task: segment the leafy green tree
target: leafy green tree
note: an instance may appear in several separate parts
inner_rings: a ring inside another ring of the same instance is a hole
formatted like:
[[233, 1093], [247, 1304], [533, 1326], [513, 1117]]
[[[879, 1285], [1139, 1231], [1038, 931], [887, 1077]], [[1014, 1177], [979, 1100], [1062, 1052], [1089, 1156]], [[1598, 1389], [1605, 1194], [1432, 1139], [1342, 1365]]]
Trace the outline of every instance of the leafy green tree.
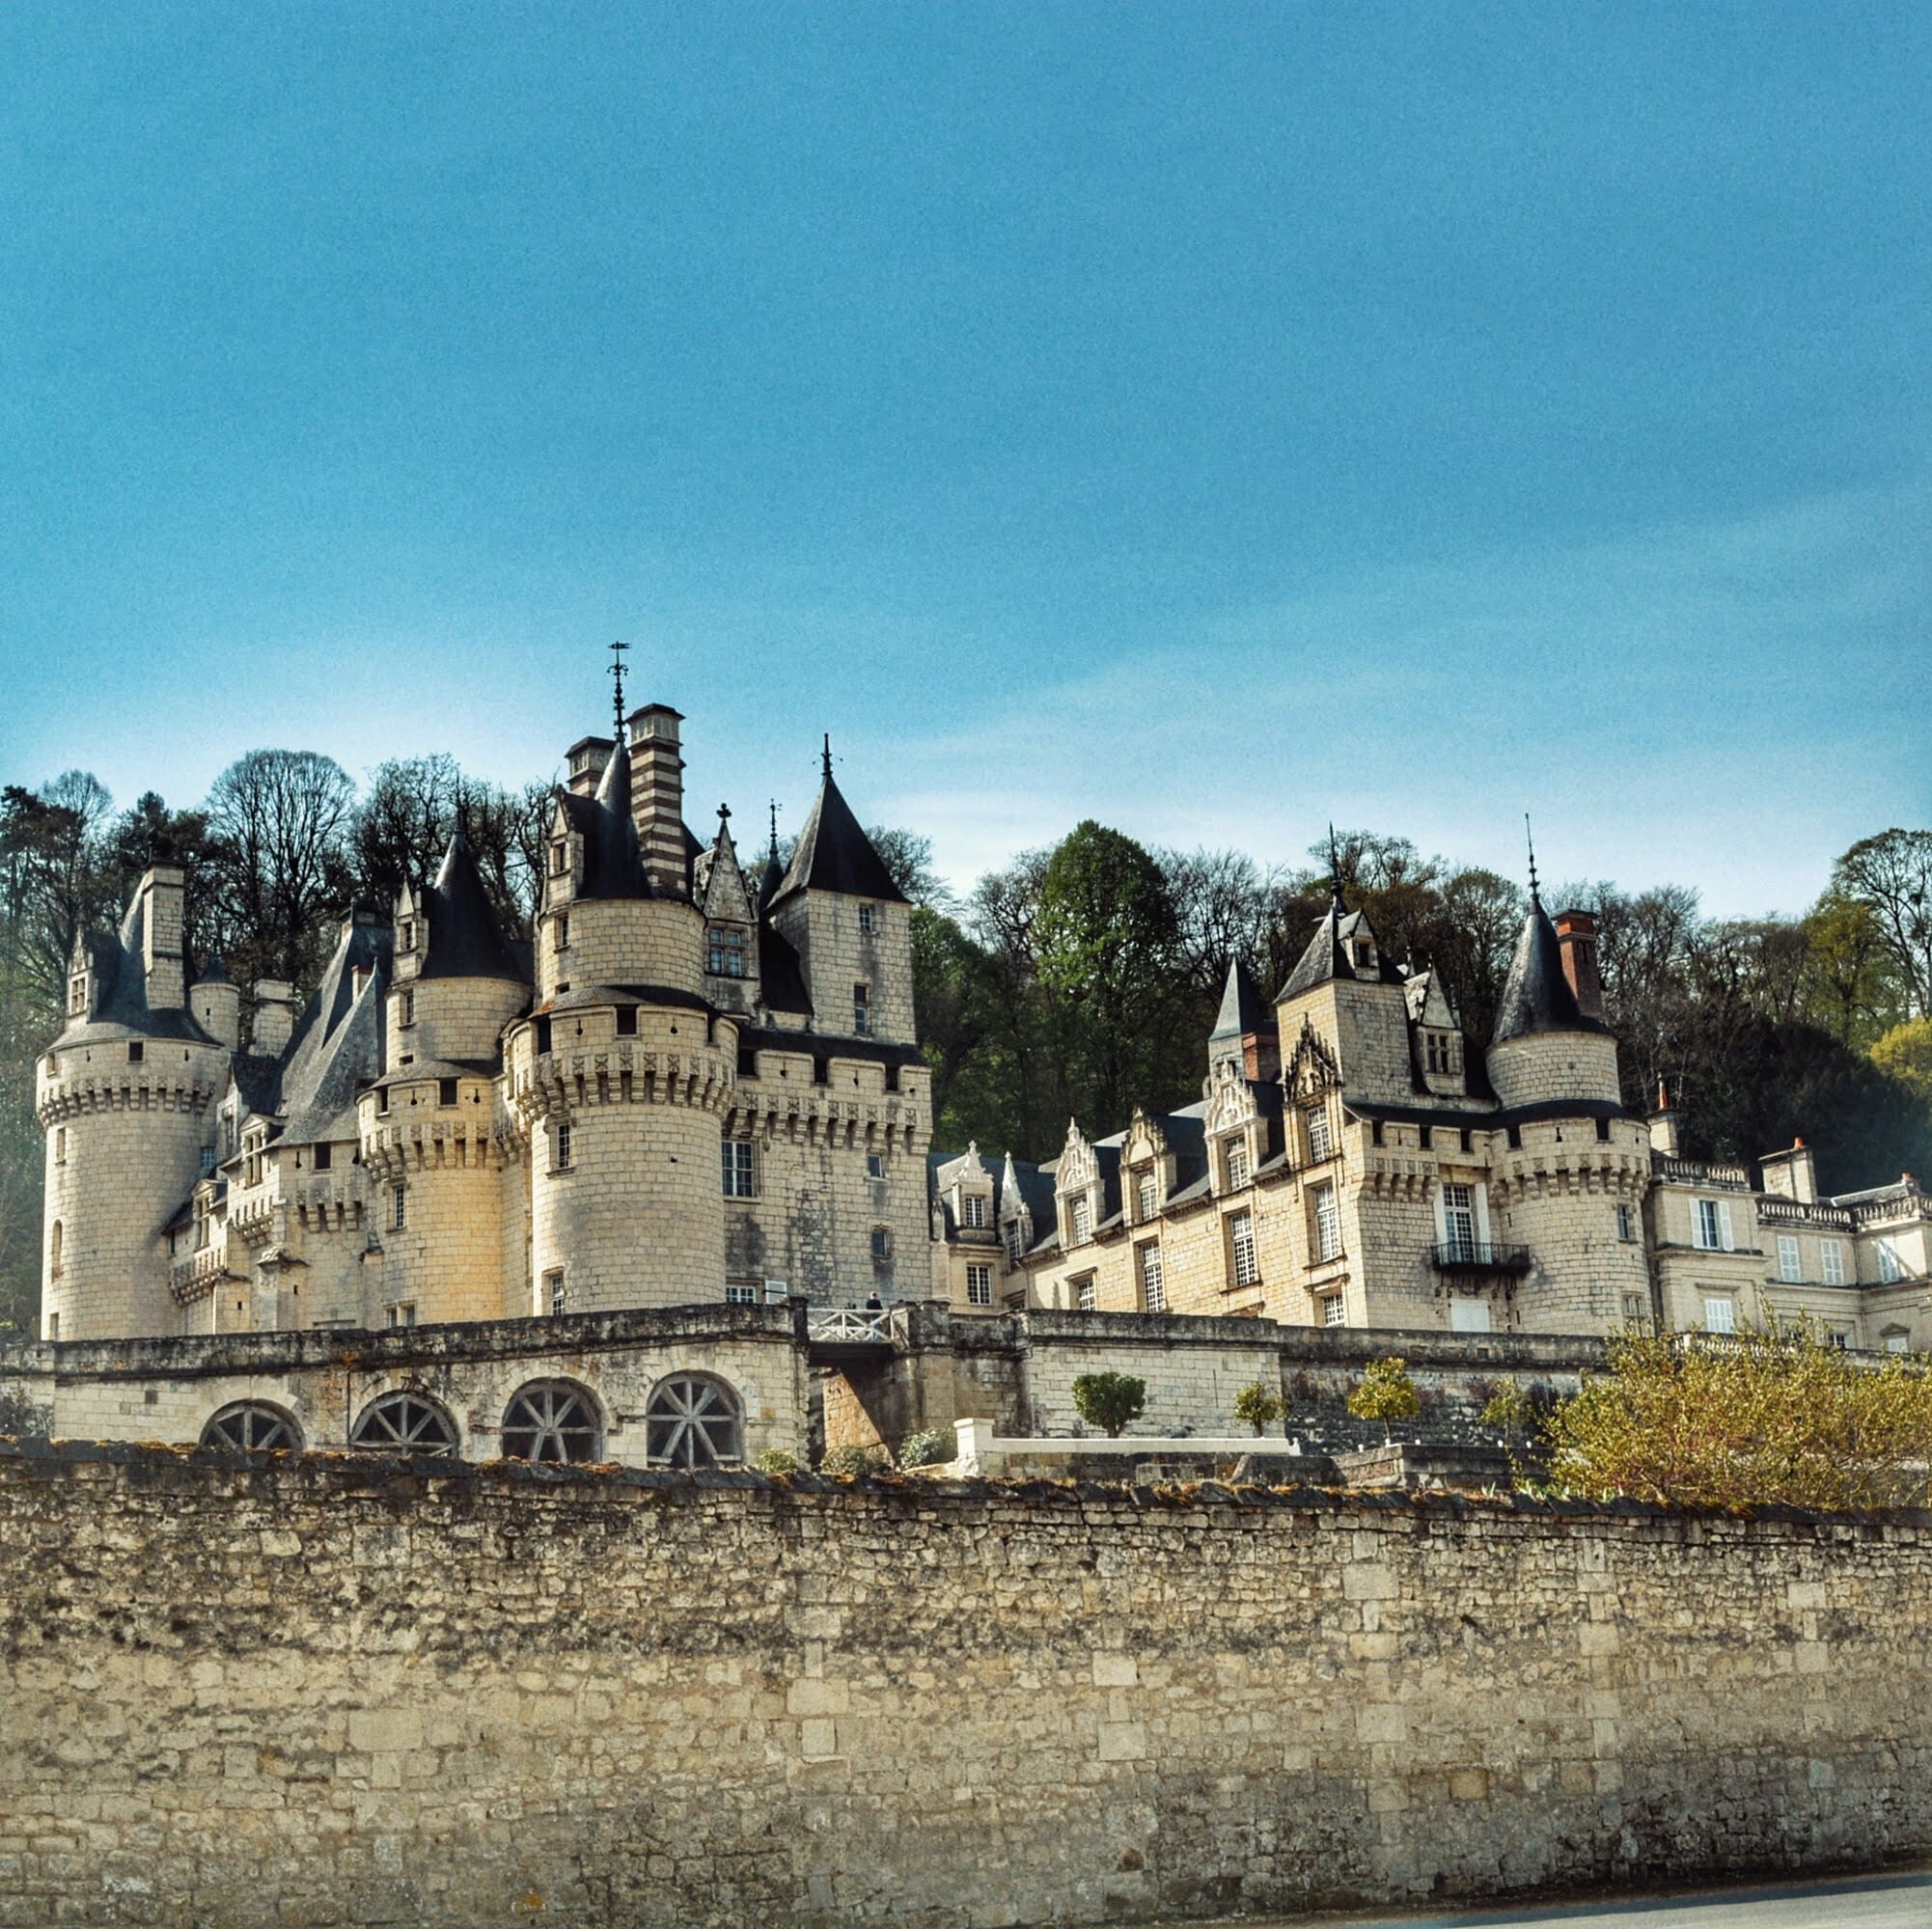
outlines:
[[1393, 1421], [1418, 1418], [1421, 1411], [1421, 1396], [1402, 1358], [1391, 1356], [1368, 1363], [1346, 1403], [1348, 1412], [1356, 1418], [1385, 1424], [1385, 1442], [1391, 1440]]
[[1288, 1410], [1285, 1398], [1265, 1382], [1257, 1380], [1243, 1386], [1237, 1392], [1233, 1405], [1234, 1419], [1251, 1427], [1257, 1437], [1284, 1418]]
[[1932, 1019], [1922, 1018], [1907, 1021], [1890, 1030], [1870, 1047], [1869, 1058], [1886, 1075], [1918, 1093], [1921, 1099], [1932, 1100]]
[[1076, 1410], [1083, 1421], [1100, 1428], [1110, 1438], [1118, 1438], [1125, 1427], [1144, 1414], [1145, 1402], [1145, 1382], [1140, 1378], [1107, 1371], [1078, 1376], [1073, 1382], [1072, 1392]]
[[1550, 1478], [1560, 1490], [1598, 1499], [1623, 1495], [1659, 1504], [1732, 1508], [1783, 1504], [1825, 1509], [1926, 1504], [1932, 1447], [1932, 1382], [1922, 1361], [1889, 1358], [1875, 1368], [1826, 1343], [1815, 1329], [1804, 1324], [1780, 1331], [1743, 1333], [1722, 1344], [1691, 1343], [1667, 1336], [1627, 1336], [1612, 1347], [1611, 1370], [1555, 1408], [1547, 1422]]

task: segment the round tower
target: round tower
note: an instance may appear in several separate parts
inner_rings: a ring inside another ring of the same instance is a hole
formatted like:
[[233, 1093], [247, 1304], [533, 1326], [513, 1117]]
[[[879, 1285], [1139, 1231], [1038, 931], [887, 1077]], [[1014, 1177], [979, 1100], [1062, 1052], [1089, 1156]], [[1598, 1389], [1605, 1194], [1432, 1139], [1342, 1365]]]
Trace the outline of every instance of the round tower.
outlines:
[[204, 1170], [204, 1149], [211, 1144], [212, 1107], [226, 1081], [232, 1052], [200, 1025], [186, 1006], [181, 940], [182, 873], [164, 864], [145, 873], [116, 935], [81, 939], [70, 961], [66, 1028], [36, 1063], [36, 1112], [46, 1138], [45, 1210], [42, 1238], [42, 1337], [63, 1340], [170, 1336], [179, 1330], [167, 1229]]
[[[632, 809], [629, 750], [617, 744], [594, 798], [560, 795], [550, 840], [544, 904], [537, 923], [536, 1008], [511, 1027], [506, 1043], [507, 1127], [531, 1163], [531, 1310], [570, 1312], [722, 1300], [724, 1291], [722, 1123], [736, 1078], [737, 1027], [711, 1007], [703, 992], [704, 919], [677, 876], [647, 874]], [[654, 792], [646, 804], [661, 813], [664, 798]]]
[[378, 1325], [499, 1318], [503, 1308], [504, 1148], [496, 1129], [496, 1084], [503, 1029], [531, 1001], [526, 969], [501, 925], [459, 825], [433, 884], [419, 893], [406, 887], [396, 907], [393, 980], [386, 995], [384, 1072], [358, 1100], [358, 1132], [373, 1197], [374, 1228], [383, 1255], [370, 1316]]

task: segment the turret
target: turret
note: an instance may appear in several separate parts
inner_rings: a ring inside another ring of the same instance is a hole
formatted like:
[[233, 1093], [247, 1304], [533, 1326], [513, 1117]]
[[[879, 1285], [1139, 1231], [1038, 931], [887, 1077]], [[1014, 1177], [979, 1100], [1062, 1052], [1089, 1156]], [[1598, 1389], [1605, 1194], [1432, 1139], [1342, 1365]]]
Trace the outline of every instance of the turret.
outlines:
[[240, 1033], [240, 991], [217, 956], [210, 959], [190, 991], [189, 1004], [194, 1020], [208, 1035], [231, 1051], [238, 1049]]
[[770, 922], [796, 951], [803, 969], [818, 1033], [909, 1044], [915, 1041], [908, 903], [834, 782], [828, 737], [824, 748], [821, 785], [784, 876], [767, 903]]
[[1568, 1099], [1617, 1104], [1620, 1098], [1615, 1041], [1600, 1019], [1585, 1013], [1570, 981], [1558, 930], [1543, 908], [1532, 877], [1530, 905], [1503, 991], [1487, 1064], [1492, 1087], [1505, 1109]]
[[1242, 1077], [1252, 1080], [1278, 1079], [1281, 1069], [1280, 1034], [1274, 1015], [1247, 967], [1237, 958], [1230, 959], [1220, 1010], [1209, 1042], [1209, 1075], [1225, 1061], [1239, 1065]]
[[77, 945], [70, 972], [69, 1023], [37, 1063], [36, 1115], [46, 1135], [45, 1212], [42, 1240], [42, 1332], [55, 1339], [163, 1336], [177, 1331], [165, 1226], [199, 1176], [209, 1137], [210, 1108], [226, 1077], [232, 1049], [204, 1027], [186, 1001], [181, 945], [181, 872], [158, 864], [141, 877], [117, 934], [93, 934]]
[[1418, 1087], [1409, 1041], [1409, 1022], [1403, 976], [1386, 956], [1366, 912], [1347, 910], [1339, 876], [1332, 881], [1331, 902], [1303, 954], [1276, 998], [1279, 1038], [1299, 1037], [1306, 1024], [1324, 1039], [1350, 1097], [1389, 1103], [1409, 1102]]

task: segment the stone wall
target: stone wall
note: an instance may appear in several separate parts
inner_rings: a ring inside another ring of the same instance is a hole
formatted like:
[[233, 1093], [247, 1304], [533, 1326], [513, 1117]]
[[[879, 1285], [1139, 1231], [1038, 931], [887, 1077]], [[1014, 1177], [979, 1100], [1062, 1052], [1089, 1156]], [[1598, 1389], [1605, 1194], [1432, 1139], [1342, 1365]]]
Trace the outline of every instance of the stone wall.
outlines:
[[1179, 1917], [1519, 1892], [1532, 1887], [1871, 1863], [1931, 1852], [1932, 1684], [1919, 1634], [1932, 1614], [1932, 1519], [1679, 1518], [1648, 1512], [1192, 1491], [761, 1481], [32, 1446], [0, 1449], [0, 1920], [225, 1925], [834, 1924], [889, 1917], [913, 1929]]

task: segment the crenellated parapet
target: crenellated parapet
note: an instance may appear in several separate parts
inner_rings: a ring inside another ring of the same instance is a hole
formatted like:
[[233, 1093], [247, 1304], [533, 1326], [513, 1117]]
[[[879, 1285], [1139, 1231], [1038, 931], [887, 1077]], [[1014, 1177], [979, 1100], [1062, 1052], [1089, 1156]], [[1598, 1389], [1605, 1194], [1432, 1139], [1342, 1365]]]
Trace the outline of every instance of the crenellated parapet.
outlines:
[[1492, 1170], [1491, 1188], [1504, 1202], [1513, 1206], [1529, 1200], [1592, 1197], [1635, 1201], [1641, 1199], [1651, 1181], [1648, 1152], [1611, 1146], [1589, 1146], [1571, 1150], [1530, 1151], [1503, 1157]]
[[49, 1052], [40, 1060], [36, 1078], [36, 1116], [43, 1131], [89, 1114], [151, 1112], [202, 1115], [219, 1095], [229, 1055], [218, 1047], [169, 1044], [154, 1046], [152, 1057], [138, 1062], [126, 1062], [124, 1046], [121, 1046], [122, 1062], [110, 1062], [107, 1050]]

